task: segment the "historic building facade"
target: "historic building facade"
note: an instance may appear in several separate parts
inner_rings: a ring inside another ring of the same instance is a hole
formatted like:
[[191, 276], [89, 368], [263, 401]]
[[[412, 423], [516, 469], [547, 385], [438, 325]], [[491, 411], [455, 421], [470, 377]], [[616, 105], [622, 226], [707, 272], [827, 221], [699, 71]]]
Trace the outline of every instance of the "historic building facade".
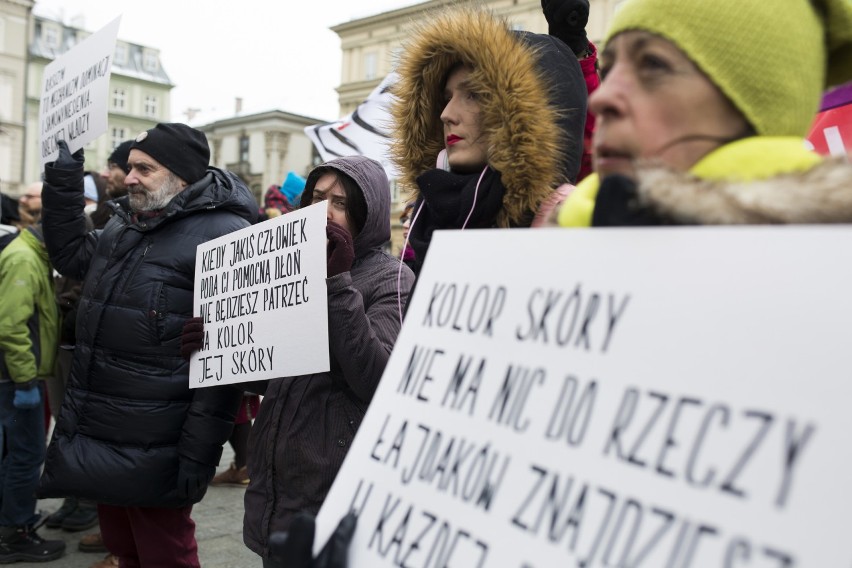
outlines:
[[199, 127], [207, 136], [211, 149], [211, 164], [219, 168], [231, 170], [242, 177], [260, 203], [267, 188], [271, 185], [281, 185], [290, 170], [304, 178], [312, 167], [316, 153], [312, 143], [304, 132], [304, 128], [324, 121], [277, 110], [223, 119]]
[[[39, 106], [45, 67], [58, 56], [66, 52], [93, 33], [79, 27], [33, 14], [34, 0], [0, 0], [0, 191], [18, 197], [28, 183], [40, 179], [42, 167], [39, 157]], [[276, 110], [243, 116], [237, 108], [233, 116], [201, 125], [197, 119], [194, 124], [208, 135], [212, 153], [211, 164], [232, 170], [244, 177], [259, 199], [269, 185], [282, 182], [289, 170], [304, 176], [313, 164], [316, 154], [303, 128], [323, 121]], [[159, 49], [118, 39], [112, 62], [108, 102], [108, 131], [85, 146], [87, 170], [101, 171], [115, 146], [160, 122], [171, 121], [171, 91], [174, 85], [162, 64]]]
[[[338, 90], [341, 117], [350, 113], [358, 106], [394, 67], [405, 40], [415, 23], [429, 18], [431, 12], [459, 3], [459, 0], [430, 0], [410, 6], [339, 24], [331, 28], [340, 37], [342, 54], [341, 83]], [[539, 33], [547, 33], [547, 23], [542, 13], [540, 0], [481, 0], [480, 4], [486, 6], [495, 13], [505, 18], [512, 28]], [[588, 37], [596, 44], [600, 43], [613, 13], [624, 0], [591, 0], [589, 21], [586, 29]], [[399, 251], [402, 240], [402, 229], [399, 222], [399, 213], [407, 196], [395, 191], [392, 210], [393, 250]]]
[[23, 166], [27, 132], [25, 116], [25, 98], [27, 79], [27, 51], [31, 13], [34, 2], [30, 0], [0, 0], [0, 191], [13, 195], [18, 195], [29, 178], [24, 175]]
[[[341, 116], [352, 112], [394, 67], [395, 61], [410, 30], [417, 22], [428, 18], [430, 12], [458, 3], [458, 0], [430, 0], [418, 4], [339, 24], [331, 28], [340, 37], [342, 54], [341, 84], [338, 89]], [[547, 24], [541, 10], [540, 0], [482, 0], [482, 4], [505, 18], [514, 29], [546, 34]], [[623, 0], [591, 0], [587, 33], [590, 39], [596, 43], [600, 41], [613, 14]]]
[[[53, 60], [90, 35], [90, 31], [33, 14], [34, 0], [0, 0], [0, 191], [17, 197], [28, 183], [39, 180], [42, 172], [38, 149], [39, 139], [38, 115], [44, 68]], [[111, 68], [108, 123], [108, 132], [86, 146], [86, 167], [100, 172], [115, 145], [170, 117], [170, 92], [173, 86], [161, 64], [159, 51], [154, 48], [118, 40]]]

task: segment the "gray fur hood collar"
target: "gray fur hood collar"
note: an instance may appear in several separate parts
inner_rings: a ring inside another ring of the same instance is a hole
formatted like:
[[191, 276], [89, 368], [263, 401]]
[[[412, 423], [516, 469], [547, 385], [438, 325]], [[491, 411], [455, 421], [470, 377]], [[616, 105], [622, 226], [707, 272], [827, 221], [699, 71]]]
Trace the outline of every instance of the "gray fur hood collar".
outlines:
[[852, 223], [852, 165], [844, 158], [830, 158], [806, 171], [780, 174], [764, 180], [736, 181], [713, 181], [703, 180], [689, 174], [679, 173], [660, 166], [647, 164], [640, 168], [638, 194], [640, 203], [681, 224], [729, 225], [738, 224], [787, 224]]

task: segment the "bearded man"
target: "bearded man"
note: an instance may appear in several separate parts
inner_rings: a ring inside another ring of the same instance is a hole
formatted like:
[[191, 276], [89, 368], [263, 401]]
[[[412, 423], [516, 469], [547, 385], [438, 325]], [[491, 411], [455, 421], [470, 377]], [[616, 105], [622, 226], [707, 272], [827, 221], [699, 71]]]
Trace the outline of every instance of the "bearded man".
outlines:
[[129, 169], [128, 164], [129, 152], [135, 140], [128, 140], [119, 144], [114, 150], [108, 158], [106, 168], [101, 173], [101, 177], [106, 183], [106, 190], [107, 194], [112, 200], [123, 196], [127, 194], [125, 179]]
[[22, 230], [27, 227], [32, 226], [38, 223], [41, 217], [42, 203], [41, 195], [43, 187], [43, 182], [33, 182], [27, 186], [23, 195], [18, 198], [18, 212], [20, 219], [19, 228]]
[[210, 152], [204, 133], [180, 123], [162, 123], [136, 137], [130, 149], [125, 182], [129, 194], [115, 201], [115, 213], [101, 231], [86, 231], [83, 195], [83, 152], [79, 149], [73, 156], [62, 142], [58, 159], [46, 165], [43, 210], [45, 240], [52, 264], [61, 274], [84, 281], [76, 324], [77, 342], [67, 391], [48, 450], [39, 497], [76, 497], [96, 501], [104, 545], [127, 566], [199, 566], [191, 507], [203, 497], [233, 426], [242, 392], [230, 386], [188, 389], [188, 364], [181, 355], [181, 333], [186, 320], [192, 316], [196, 246], [249, 225], [255, 220], [257, 205], [248, 188], [232, 173], [209, 167]]

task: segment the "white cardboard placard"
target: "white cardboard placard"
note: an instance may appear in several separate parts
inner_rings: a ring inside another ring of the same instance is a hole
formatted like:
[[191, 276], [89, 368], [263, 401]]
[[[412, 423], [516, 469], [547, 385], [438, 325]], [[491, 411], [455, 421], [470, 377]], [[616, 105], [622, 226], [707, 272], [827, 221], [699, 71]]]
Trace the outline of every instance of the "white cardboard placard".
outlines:
[[321, 202], [226, 235], [197, 246], [193, 313], [204, 318], [204, 346], [190, 361], [189, 388], [204, 387], [329, 371], [326, 271], [326, 202]]
[[734, 567], [849, 566], [852, 561], [847, 512], [852, 506], [850, 443], [852, 386], [852, 271], [841, 243], [852, 242], [851, 227], [699, 228], [437, 232], [385, 374], [318, 518], [316, 548], [325, 542], [340, 518], [352, 507], [361, 513], [350, 554], [350, 566], [546, 568], [556, 566]]
[[121, 17], [119, 16], [100, 30], [85, 39], [47, 65], [44, 70], [41, 97], [39, 108], [39, 144], [41, 164], [54, 160], [58, 156], [57, 140], [65, 140], [72, 153], [107, 130], [110, 71]]

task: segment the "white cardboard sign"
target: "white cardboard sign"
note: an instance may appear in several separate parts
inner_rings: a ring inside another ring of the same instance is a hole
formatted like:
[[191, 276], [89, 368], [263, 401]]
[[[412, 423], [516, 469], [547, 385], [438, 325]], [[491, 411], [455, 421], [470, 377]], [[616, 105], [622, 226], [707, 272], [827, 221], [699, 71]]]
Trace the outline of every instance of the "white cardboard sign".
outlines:
[[99, 30], [47, 65], [44, 70], [41, 97], [39, 108], [39, 146], [42, 165], [58, 156], [57, 140], [65, 140], [72, 153], [107, 130], [109, 87], [111, 67], [121, 16]]
[[852, 562], [848, 518], [852, 500], [849, 402], [852, 398], [852, 270], [840, 243], [852, 242], [852, 227], [763, 227], [437, 232], [383, 379], [319, 516], [315, 545], [323, 544], [341, 517], [352, 508], [361, 513], [350, 554], [350, 566], [548, 568], [556, 566], [713, 567], [849, 566]]
[[326, 271], [326, 202], [321, 202], [226, 235], [198, 246], [196, 256], [194, 313], [204, 319], [204, 346], [190, 361], [189, 387], [196, 388], [329, 371]]

